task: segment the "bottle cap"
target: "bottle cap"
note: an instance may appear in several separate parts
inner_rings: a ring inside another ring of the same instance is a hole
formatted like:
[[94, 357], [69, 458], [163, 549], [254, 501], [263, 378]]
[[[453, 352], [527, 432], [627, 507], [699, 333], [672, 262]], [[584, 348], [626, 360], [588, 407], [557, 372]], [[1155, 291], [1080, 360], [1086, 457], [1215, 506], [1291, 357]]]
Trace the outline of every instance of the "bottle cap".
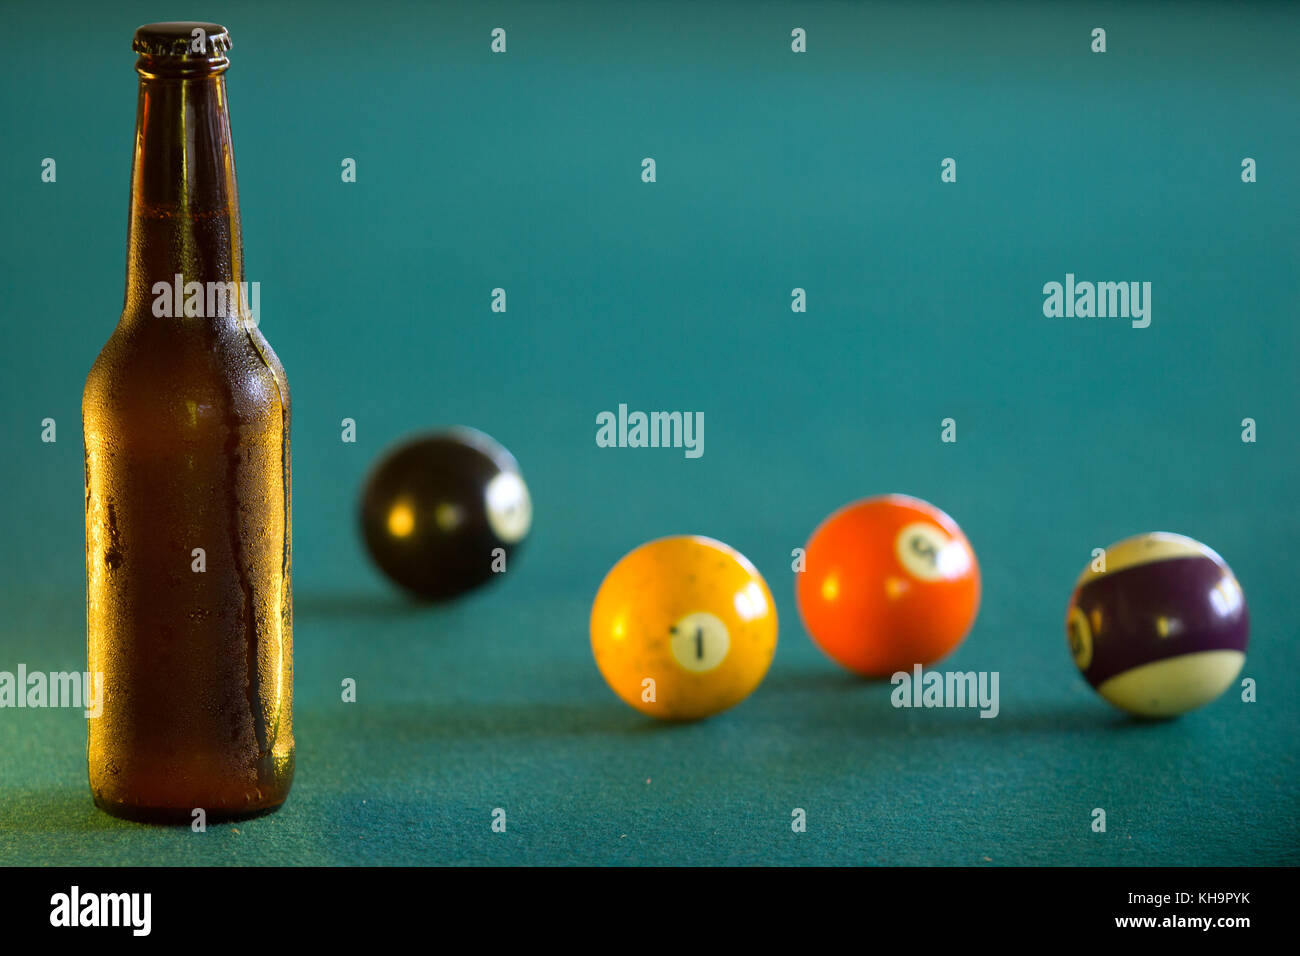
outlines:
[[135, 32], [132, 47], [140, 56], [136, 69], [144, 75], [183, 76], [204, 75], [223, 71], [229, 64], [225, 54], [231, 48], [231, 38], [226, 28], [215, 23], [195, 22], [162, 22], [141, 26]]

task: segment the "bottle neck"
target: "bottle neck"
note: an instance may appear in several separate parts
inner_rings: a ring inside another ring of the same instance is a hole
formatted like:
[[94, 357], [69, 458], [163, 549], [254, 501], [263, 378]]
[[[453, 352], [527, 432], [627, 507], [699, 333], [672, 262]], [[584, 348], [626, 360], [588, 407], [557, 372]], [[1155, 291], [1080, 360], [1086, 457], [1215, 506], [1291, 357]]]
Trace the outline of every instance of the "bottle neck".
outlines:
[[250, 313], [244, 281], [238, 198], [224, 76], [220, 72], [194, 77], [162, 77], [141, 74], [132, 176], [124, 321], [235, 322]]

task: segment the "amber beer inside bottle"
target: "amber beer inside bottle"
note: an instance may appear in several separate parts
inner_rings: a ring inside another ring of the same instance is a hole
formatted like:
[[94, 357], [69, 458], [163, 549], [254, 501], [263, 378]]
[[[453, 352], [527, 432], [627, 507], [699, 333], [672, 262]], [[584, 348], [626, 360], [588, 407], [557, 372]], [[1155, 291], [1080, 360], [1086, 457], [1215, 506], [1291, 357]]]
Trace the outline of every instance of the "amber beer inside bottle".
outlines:
[[282, 804], [293, 776], [290, 401], [284, 370], [259, 328], [244, 266], [225, 81], [229, 34], [216, 24], [168, 23], [140, 27], [135, 36], [139, 93], [131, 192], [125, 303], [121, 319], [90, 371], [83, 398], [87, 548], [87, 639], [89, 671], [104, 675], [103, 713], [88, 720], [88, 772], [95, 803], [112, 814], [148, 821], [189, 822], [200, 809], [208, 820], [259, 814]]

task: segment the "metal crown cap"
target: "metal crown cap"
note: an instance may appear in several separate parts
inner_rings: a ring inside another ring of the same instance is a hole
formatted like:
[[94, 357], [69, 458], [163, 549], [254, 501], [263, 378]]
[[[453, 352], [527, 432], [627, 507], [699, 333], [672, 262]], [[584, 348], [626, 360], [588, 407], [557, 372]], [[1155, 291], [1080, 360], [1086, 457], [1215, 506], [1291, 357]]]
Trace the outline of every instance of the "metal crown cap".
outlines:
[[163, 22], [149, 24], [139, 27], [135, 32], [132, 47], [134, 51], [144, 56], [156, 56], [173, 57], [194, 60], [224, 60], [226, 53], [232, 45], [229, 33], [224, 26], [208, 22]]

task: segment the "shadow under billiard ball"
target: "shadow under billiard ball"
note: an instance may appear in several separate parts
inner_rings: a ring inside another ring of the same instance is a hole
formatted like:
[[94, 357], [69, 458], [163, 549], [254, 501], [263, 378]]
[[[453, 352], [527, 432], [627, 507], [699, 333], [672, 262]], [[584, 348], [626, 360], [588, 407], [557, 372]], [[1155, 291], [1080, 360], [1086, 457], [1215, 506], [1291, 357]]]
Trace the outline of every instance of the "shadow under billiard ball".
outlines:
[[416, 436], [385, 453], [366, 479], [360, 503], [361, 532], [369, 554], [383, 573], [415, 598], [430, 601], [453, 599], [503, 573], [531, 527], [532, 509], [529, 491], [510, 452], [489, 436], [472, 428], [459, 427]]

